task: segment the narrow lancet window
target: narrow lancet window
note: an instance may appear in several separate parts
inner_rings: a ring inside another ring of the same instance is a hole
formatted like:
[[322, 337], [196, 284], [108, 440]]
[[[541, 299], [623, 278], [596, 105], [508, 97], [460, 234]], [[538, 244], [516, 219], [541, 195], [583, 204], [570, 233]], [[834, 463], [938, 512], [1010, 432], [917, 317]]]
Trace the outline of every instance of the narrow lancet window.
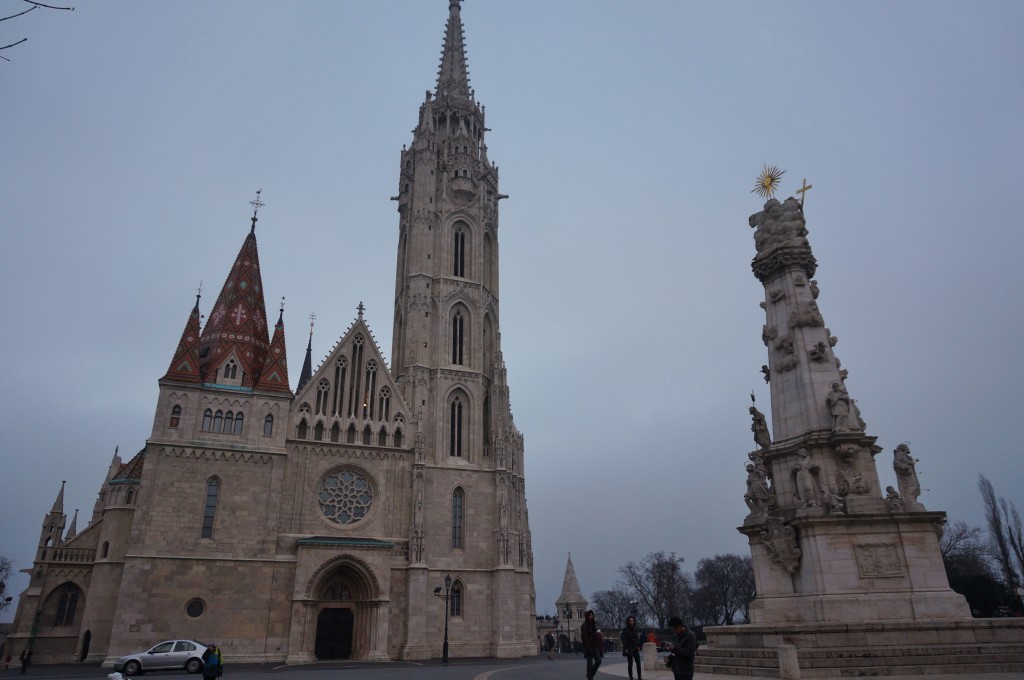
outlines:
[[204, 510], [201, 534], [201, 538], [212, 538], [214, 522], [219, 493], [219, 483], [218, 478], [214, 477], [209, 479], [207, 486], [206, 500]]

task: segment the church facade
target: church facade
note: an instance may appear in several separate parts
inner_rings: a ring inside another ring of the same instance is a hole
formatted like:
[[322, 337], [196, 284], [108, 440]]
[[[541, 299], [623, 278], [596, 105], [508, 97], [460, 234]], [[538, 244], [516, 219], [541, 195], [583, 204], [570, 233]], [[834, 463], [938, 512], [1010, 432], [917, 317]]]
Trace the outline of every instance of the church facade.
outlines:
[[319, 659], [422, 659], [441, 656], [447, 619], [451, 656], [517, 657], [537, 652], [533, 563], [523, 466], [524, 440], [512, 421], [499, 325], [498, 171], [486, 156], [484, 111], [469, 86], [459, 0], [451, 0], [436, 90], [425, 96], [410, 146], [402, 152], [397, 202], [399, 221], [392, 364], [389, 368], [363, 317], [363, 308], [319, 367], [310, 366], [311, 342], [294, 393], [288, 378], [283, 309], [275, 324], [266, 314], [256, 235], [257, 212], [204, 327], [198, 295], [166, 374], [160, 380], [152, 432], [141, 451], [124, 461], [116, 452], [85, 530], [63, 512], [63, 485], [43, 525], [29, 586], [22, 594], [7, 647], [16, 655], [29, 646], [36, 662], [107, 661], [165, 639], [215, 641], [232, 661], [305, 663]]

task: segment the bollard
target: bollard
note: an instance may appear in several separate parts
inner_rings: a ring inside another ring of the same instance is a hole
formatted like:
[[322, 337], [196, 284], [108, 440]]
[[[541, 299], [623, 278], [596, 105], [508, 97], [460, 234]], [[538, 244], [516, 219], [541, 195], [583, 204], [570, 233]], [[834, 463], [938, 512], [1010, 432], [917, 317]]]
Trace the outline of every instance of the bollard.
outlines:
[[780, 676], [783, 680], [800, 680], [800, 671], [796, 648], [792, 645], [779, 645], [777, 649], [778, 653]]

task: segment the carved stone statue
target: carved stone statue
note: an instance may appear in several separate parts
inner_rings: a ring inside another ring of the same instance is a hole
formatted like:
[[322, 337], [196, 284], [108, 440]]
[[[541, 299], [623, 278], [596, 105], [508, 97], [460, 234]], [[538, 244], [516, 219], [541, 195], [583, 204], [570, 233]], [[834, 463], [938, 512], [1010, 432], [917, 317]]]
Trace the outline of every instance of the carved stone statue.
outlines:
[[850, 431], [849, 417], [850, 411], [850, 397], [842, 383], [839, 380], [832, 383], [830, 393], [826, 396], [826, 401], [832, 416], [832, 430], [836, 432]]
[[756, 407], [752, 406], [748, 409], [752, 419], [751, 429], [753, 433], [755, 443], [760, 450], [768, 450], [771, 446], [771, 442], [770, 435], [764, 414], [759, 411]]
[[770, 368], [766, 365], [762, 365], [761, 370], [764, 377], [765, 382], [768, 383], [770, 382]]
[[750, 517], [762, 517], [766, 515], [771, 501], [771, 492], [768, 485], [766, 470], [763, 465], [756, 465], [752, 463], [747, 463], [746, 468], [748, 474], [747, 481], [747, 490], [744, 495], [744, 499], [750, 511]]
[[844, 498], [840, 496], [837, 487], [834, 485], [829, 487], [828, 491], [826, 493], [826, 501], [830, 516], [831, 515], [845, 515]]
[[919, 505], [917, 500], [921, 493], [921, 489], [916, 472], [916, 460], [911, 455], [908, 444], [900, 444], [895, 448], [893, 465], [897, 478], [899, 492], [905, 503], [912, 506]]
[[818, 485], [814, 475], [819, 467], [810, 459], [806, 449], [801, 448], [798, 452], [798, 459], [794, 466], [793, 473], [795, 477], [795, 485], [797, 497], [803, 507], [819, 507], [821, 503]]
[[904, 502], [898, 492], [891, 486], [886, 486], [886, 502], [891, 512], [900, 512], [904, 510]]

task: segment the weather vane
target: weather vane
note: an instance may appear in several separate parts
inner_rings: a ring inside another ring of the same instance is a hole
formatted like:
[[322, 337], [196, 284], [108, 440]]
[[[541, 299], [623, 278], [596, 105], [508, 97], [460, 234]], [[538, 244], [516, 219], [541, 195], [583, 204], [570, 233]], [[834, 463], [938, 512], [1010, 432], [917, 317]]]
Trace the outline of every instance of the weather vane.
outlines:
[[260, 195], [262, 190], [258, 189], [256, 193], [256, 198], [248, 203], [254, 206], [254, 212], [253, 217], [255, 220], [259, 208], [264, 206], [265, 204], [260, 201]]
[[752, 191], [767, 199], [773, 198], [775, 192], [778, 188], [781, 178], [785, 171], [780, 169], [775, 166], [769, 166], [765, 164], [763, 169], [758, 178]]

